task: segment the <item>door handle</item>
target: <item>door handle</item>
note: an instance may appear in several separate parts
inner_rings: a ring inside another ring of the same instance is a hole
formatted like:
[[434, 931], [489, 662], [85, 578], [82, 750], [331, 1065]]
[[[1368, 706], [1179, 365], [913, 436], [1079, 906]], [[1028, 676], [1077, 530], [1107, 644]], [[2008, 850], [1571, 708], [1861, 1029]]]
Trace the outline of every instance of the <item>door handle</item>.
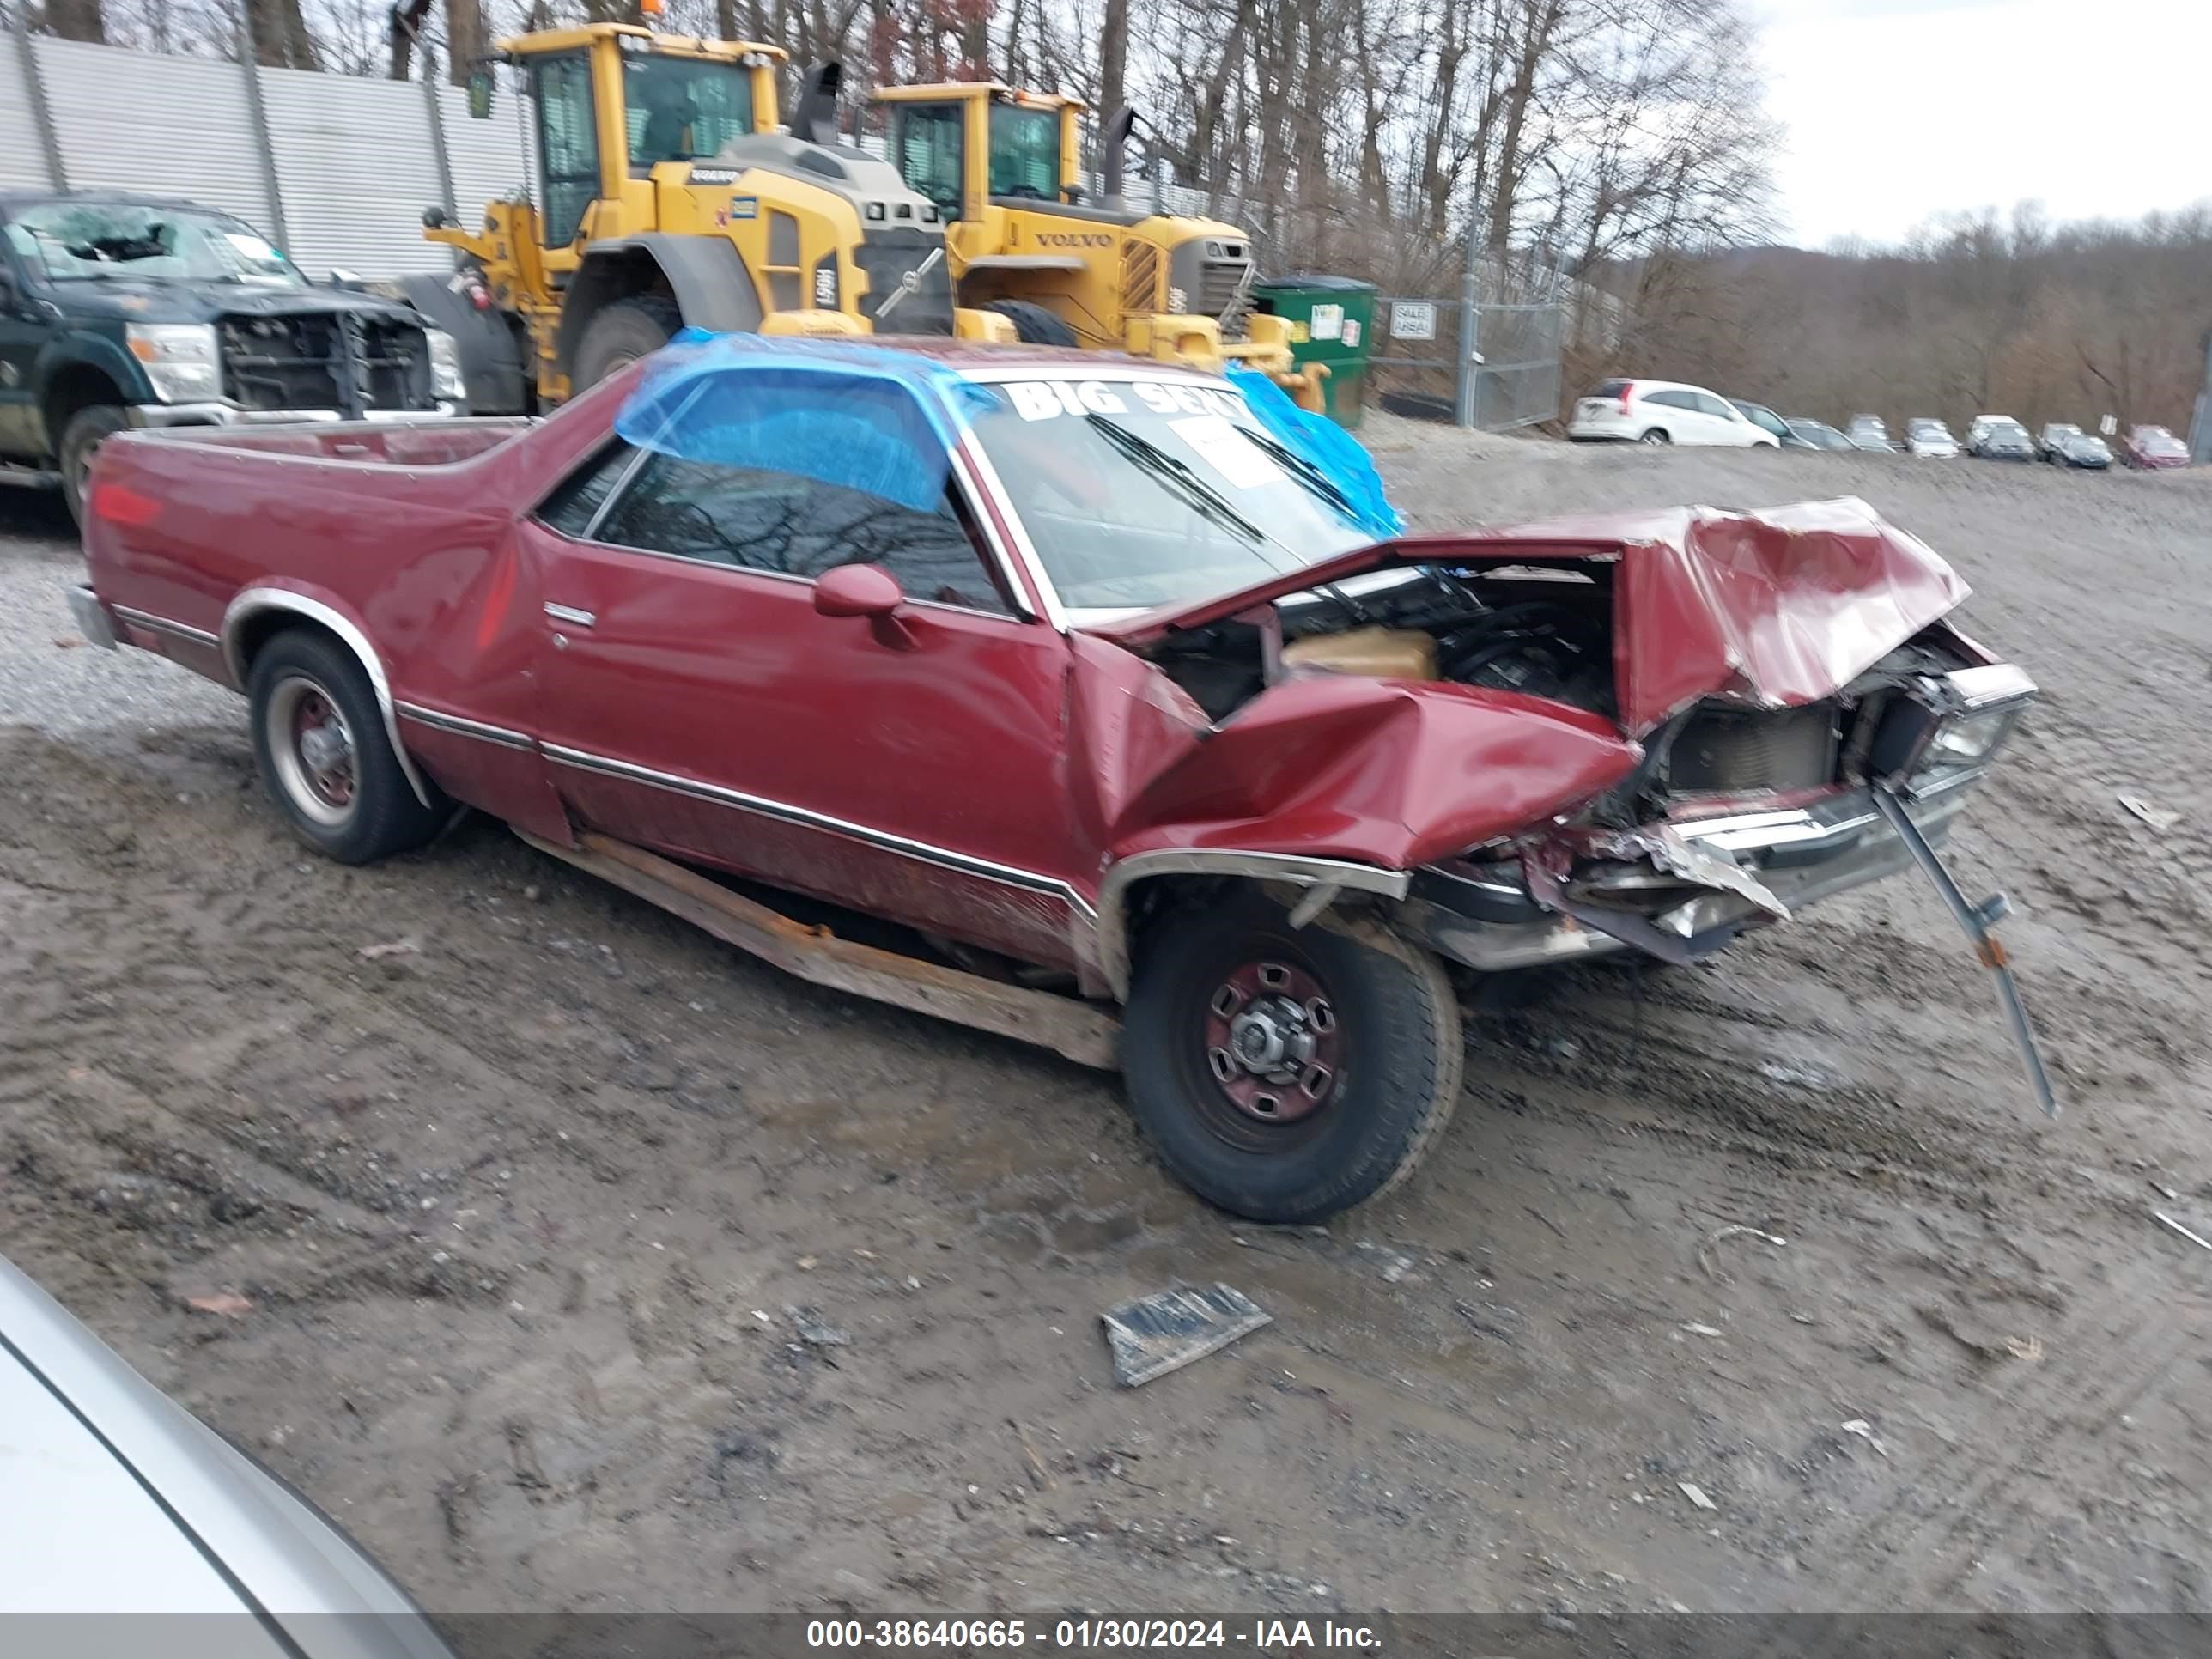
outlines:
[[543, 607], [544, 612], [549, 618], [580, 628], [592, 628], [597, 621], [595, 613], [589, 611], [547, 601]]

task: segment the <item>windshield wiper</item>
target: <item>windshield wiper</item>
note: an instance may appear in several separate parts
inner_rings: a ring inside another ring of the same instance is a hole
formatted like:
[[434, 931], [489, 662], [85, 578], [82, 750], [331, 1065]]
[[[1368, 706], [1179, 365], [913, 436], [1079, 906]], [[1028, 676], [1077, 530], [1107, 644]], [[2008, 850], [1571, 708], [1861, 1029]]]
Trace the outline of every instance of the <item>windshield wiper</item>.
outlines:
[[1269, 434], [1255, 429], [1239, 427], [1240, 434], [1281, 465], [1291, 471], [1303, 482], [1330, 501], [1344, 514], [1363, 528], [1367, 527], [1359, 508], [1321, 466]]
[[1171, 485], [1204, 517], [1237, 531], [1255, 544], [1274, 539], [1243, 516], [1190, 465], [1139, 434], [1095, 412], [1085, 414], [1085, 420], [1129, 461]]

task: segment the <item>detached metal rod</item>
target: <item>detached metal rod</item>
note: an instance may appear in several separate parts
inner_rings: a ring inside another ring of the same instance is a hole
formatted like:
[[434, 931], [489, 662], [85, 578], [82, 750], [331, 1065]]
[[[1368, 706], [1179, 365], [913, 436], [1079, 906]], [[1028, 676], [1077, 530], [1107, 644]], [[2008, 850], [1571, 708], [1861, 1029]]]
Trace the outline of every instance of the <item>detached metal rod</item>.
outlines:
[[2003, 910], [2002, 896], [1978, 908], [1967, 900], [1895, 793], [1878, 784], [1871, 791], [1878, 810], [1948, 905], [1962, 930], [1974, 945], [1978, 960], [1993, 975], [2000, 1002], [2039, 1107], [2054, 1120], [2059, 1114], [2059, 1107], [2039, 1053], [2039, 1046], [2002, 944], [1989, 925]]

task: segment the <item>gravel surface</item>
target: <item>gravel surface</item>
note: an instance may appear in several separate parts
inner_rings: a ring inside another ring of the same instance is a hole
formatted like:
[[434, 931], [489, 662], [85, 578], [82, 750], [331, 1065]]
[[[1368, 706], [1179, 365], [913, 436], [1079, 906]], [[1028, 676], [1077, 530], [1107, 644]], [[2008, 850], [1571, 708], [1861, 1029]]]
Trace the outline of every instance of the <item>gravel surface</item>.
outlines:
[[16, 725], [111, 750], [180, 726], [235, 719], [238, 704], [233, 694], [143, 653], [100, 653], [86, 647], [70, 614], [65, 591], [86, 577], [73, 526], [58, 495], [0, 489], [0, 726]]
[[[1152, 1164], [1109, 1082], [1030, 1051], [798, 985], [477, 823], [388, 866], [347, 871], [307, 860], [279, 831], [255, 784], [239, 702], [158, 663], [59, 646], [75, 555], [42, 503], [1, 497], [0, 756], [0, 1245], [161, 1384], [299, 1483], [436, 1608], [1517, 1609], [2212, 1608], [2212, 1258], [2152, 1218], [2155, 1209], [2212, 1237], [2212, 1111], [2208, 1111], [2212, 473], [2100, 477], [1967, 461], [1617, 450], [1462, 435], [1382, 418], [1366, 434], [1403, 504], [1427, 526], [1607, 507], [1863, 495], [1954, 558], [1977, 587], [1969, 626], [2034, 671], [2046, 694], [1953, 845], [1969, 890], [2006, 886], [2024, 911], [2007, 933], [2069, 1110], [2055, 1127], [2033, 1115], [1993, 1004], [1932, 896], [1906, 879], [1832, 903], [1687, 974], [1590, 969], [1516, 982], [1470, 1018], [1467, 1099], [1416, 1179], [1325, 1230], [1261, 1230], [1203, 1209]], [[1254, 1297], [1273, 1325], [1134, 1394], [1115, 1389], [1097, 1316], [1132, 1294], [1219, 1279]], [[2118, 806], [2123, 791], [2185, 816], [2156, 832]], [[190, 1313], [186, 1297], [242, 1293], [241, 1318]]]

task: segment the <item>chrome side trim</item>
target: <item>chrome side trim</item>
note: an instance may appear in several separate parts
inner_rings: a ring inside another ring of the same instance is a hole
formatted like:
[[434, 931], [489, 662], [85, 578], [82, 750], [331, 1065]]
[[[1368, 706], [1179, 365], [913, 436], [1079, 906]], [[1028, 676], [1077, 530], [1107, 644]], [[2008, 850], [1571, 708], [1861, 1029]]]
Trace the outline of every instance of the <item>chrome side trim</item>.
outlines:
[[1062, 899], [1080, 916], [1093, 915], [1092, 906], [1073, 886], [1062, 879], [949, 849], [789, 804], [552, 743], [539, 745], [549, 762], [641, 784], [803, 827], [846, 836], [943, 869]]
[[431, 793], [407, 752], [399, 731], [396, 706], [382, 662], [364, 634], [349, 618], [324, 602], [286, 590], [266, 586], [248, 586], [235, 596], [226, 609], [219, 640], [234, 688], [245, 690], [247, 668], [240, 643], [240, 625], [250, 617], [267, 611], [288, 611], [319, 623], [336, 635], [356, 656], [372, 684], [396, 758], [416, 795], [427, 808], [432, 805]]
[[211, 632], [118, 604], [110, 607], [117, 618], [143, 629], [204, 647], [216, 647], [219, 642], [217, 636]]
[[1172, 848], [1136, 854], [1115, 863], [1106, 871], [1100, 890], [1094, 944], [1097, 967], [1116, 997], [1126, 1000], [1130, 987], [1132, 966], [1127, 948], [1126, 898], [1128, 889], [1140, 880], [1169, 874], [1217, 874], [1305, 886], [1328, 884], [1403, 901], [1410, 889], [1411, 873], [1352, 861], [1265, 852]]
[[483, 740], [502, 747], [526, 750], [534, 748], [534, 740], [526, 734], [402, 700], [394, 705], [400, 717], [444, 731]]

